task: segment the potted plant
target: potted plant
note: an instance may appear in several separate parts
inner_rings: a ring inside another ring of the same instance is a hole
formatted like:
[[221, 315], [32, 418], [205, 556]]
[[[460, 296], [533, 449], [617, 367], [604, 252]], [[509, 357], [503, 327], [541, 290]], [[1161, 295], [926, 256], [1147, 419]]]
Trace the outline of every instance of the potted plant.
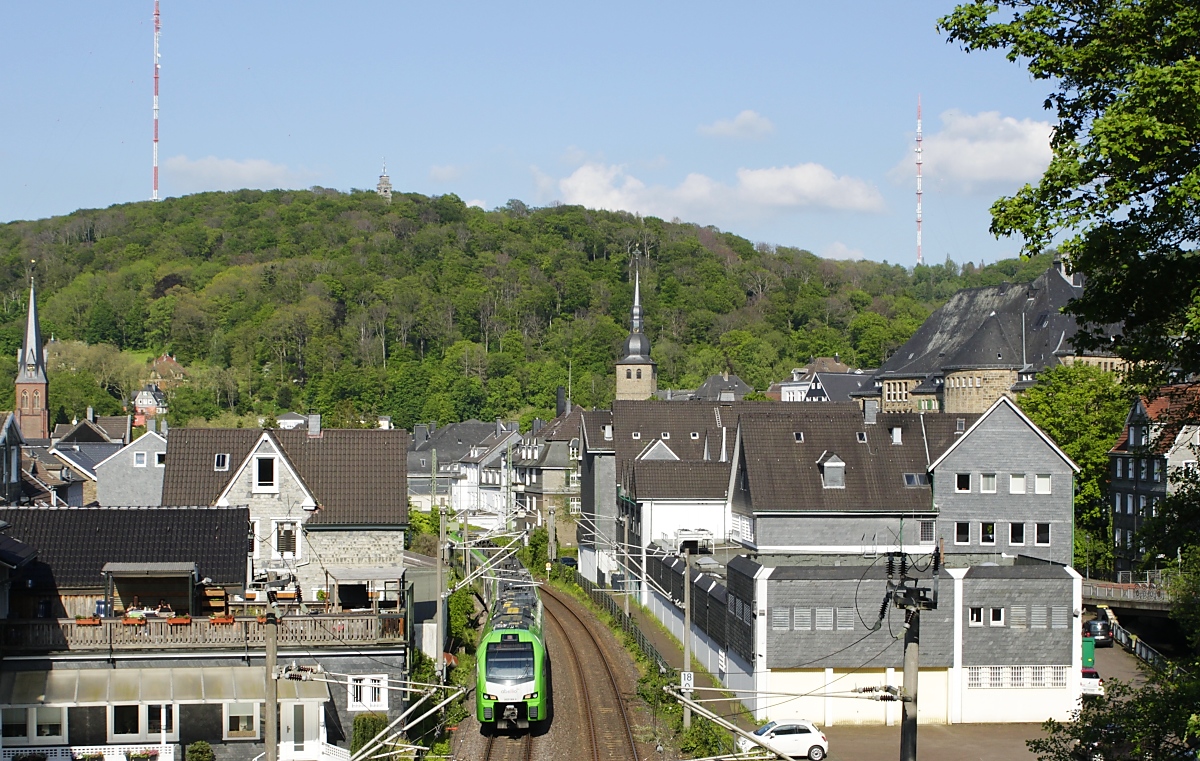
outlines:
[[97, 751], [88, 751], [90, 752], [75, 753], [71, 754], [74, 761], [104, 761], [104, 753]]
[[99, 626], [101, 623], [101, 619], [91, 616], [75, 615], [75, 624], [82, 626]]
[[212, 613], [209, 617], [210, 624], [219, 625], [229, 625], [233, 624], [235, 620], [233, 614], [229, 613]]
[[156, 749], [145, 749], [141, 750], [134, 750], [125, 752], [127, 761], [152, 761], [158, 758], [160, 752]]
[[175, 626], [191, 625], [190, 624], [192, 620], [189, 614], [183, 614], [179, 615], [174, 615], [167, 618], [168, 625]]
[[128, 626], [136, 626], [145, 625], [146, 621], [145, 617], [134, 617], [126, 616], [122, 618], [122, 624]]
[[33, 752], [22, 753], [12, 756], [11, 761], [47, 761], [47, 752]]

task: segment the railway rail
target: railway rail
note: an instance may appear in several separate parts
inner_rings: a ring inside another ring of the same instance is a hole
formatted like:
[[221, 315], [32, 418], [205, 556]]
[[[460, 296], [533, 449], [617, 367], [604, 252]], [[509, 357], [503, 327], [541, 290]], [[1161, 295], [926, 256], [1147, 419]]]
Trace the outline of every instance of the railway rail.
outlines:
[[484, 757], [484, 761], [531, 761], [533, 753], [533, 735], [529, 732], [525, 732], [520, 735], [514, 736], [495, 733], [488, 736]]
[[[581, 697], [580, 713], [586, 725], [585, 733], [591, 747], [593, 761], [638, 759], [638, 750], [622, 694], [617, 680], [598, 640], [591, 629], [559, 595], [546, 585], [541, 588], [543, 605], [549, 622], [558, 630], [575, 674]], [[556, 717], [562, 717], [565, 704], [563, 695], [555, 694]]]

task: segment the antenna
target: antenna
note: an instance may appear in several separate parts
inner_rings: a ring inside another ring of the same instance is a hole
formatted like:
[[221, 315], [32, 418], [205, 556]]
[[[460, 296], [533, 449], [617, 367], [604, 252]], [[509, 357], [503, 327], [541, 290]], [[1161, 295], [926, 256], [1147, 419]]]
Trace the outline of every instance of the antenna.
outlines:
[[917, 266], [923, 264], [922, 245], [922, 199], [923, 195], [922, 180], [922, 168], [923, 160], [921, 103], [920, 96], [918, 96], [916, 139], [916, 247]]
[[159, 172], [158, 159], [159, 137], [159, 90], [160, 68], [160, 54], [159, 49], [161, 25], [159, 0], [155, 0], [154, 7], [154, 70], [153, 79], [154, 83], [153, 100], [153, 181], [152, 200], [159, 201]]

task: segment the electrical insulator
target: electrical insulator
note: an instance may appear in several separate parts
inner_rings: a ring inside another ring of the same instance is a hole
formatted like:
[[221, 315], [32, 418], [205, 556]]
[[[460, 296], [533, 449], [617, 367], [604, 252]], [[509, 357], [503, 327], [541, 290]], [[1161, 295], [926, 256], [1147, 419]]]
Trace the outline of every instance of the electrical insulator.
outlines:
[[886, 614], [889, 599], [886, 595], [882, 602], [880, 607], [878, 619], [882, 621]]
[[899, 570], [901, 577], [905, 577], [907, 574], [907, 554], [901, 554], [900, 561], [900, 568]]
[[911, 624], [912, 620], [917, 613], [911, 609], [907, 609], [905, 615], [905, 621], [904, 625], [907, 629]]
[[933, 572], [936, 576], [939, 572], [941, 563], [941, 554], [940, 550], [935, 549], [933, 556]]
[[885, 702], [893, 702], [897, 701], [897, 697], [893, 695], [887, 694], [883, 694], [878, 697], [878, 701]]
[[887, 574], [888, 578], [893, 578], [895, 571], [895, 560], [894, 555], [889, 553], [887, 557]]

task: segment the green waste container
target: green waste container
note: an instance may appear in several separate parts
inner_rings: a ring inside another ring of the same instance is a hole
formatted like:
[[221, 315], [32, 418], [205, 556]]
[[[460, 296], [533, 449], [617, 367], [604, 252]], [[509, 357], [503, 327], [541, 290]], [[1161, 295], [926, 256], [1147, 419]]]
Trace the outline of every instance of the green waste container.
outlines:
[[1082, 666], [1088, 668], [1094, 667], [1095, 661], [1095, 643], [1093, 638], [1086, 636], [1082, 638]]

